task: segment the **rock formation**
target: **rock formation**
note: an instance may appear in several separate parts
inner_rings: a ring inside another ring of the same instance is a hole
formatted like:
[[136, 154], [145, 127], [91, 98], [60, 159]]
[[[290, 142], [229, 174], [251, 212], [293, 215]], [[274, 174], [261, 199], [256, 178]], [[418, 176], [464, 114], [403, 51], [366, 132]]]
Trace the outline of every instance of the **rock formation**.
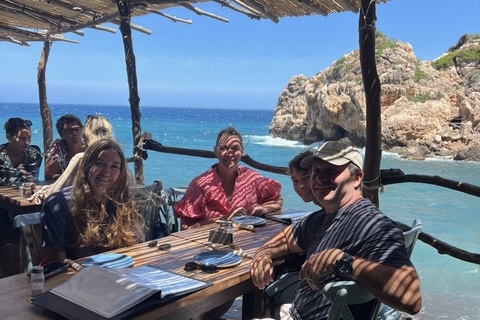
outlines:
[[[443, 55], [432, 62], [418, 60], [410, 44], [388, 39], [381, 33], [377, 33], [376, 44], [377, 69], [381, 84], [382, 133], [382, 149], [400, 154], [409, 159], [422, 159], [435, 156], [450, 157], [456, 159], [480, 161], [480, 35], [464, 35], [458, 43]], [[270, 125], [270, 134], [274, 136], [309, 143], [322, 140], [338, 140], [347, 136], [357, 147], [364, 147], [365, 139], [366, 111], [358, 49], [336, 61], [327, 69], [308, 79], [303, 75], [293, 76], [279, 97], [274, 116]]]

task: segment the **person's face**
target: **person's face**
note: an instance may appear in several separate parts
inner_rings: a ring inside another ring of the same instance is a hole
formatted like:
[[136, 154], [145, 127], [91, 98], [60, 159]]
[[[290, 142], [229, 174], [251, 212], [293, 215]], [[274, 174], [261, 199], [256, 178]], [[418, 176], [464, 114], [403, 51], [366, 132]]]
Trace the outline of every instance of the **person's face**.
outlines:
[[315, 199], [310, 186], [310, 179], [311, 173], [310, 169], [302, 170], [298, 170], [292, 167], [290, 171], [290, 176], [292, 181], [295, 192], [301, 197], [304, 202], [314, 201]]
[[241, 158], [243, 153], [243, 149], [242, 147], [240, 138], [237, 136], [225, 136], [220, 139], [218, 144], [215, 148], [214, 151], [219, 161], [219, 165], [226, 168], [231, 168], [237, 166]]
[[9, 134], [6, 135], [8, 141], [12, 148], [19, 151], [25, 152], [25, 151], [28, 147], [30, 145], [31, 137], [31, 133], [30, 129], [26, 128], [21, 128], [23, 129], [18, 129], [13, 135]]
[[325, 161], [319, 159], [315, 159], [312, 168], [310, 180], [312, 192], [319, 203], [323, 207], [330, 213], [335, 211], [350, 201], [358, 191], [363, 173], [360, 171], [355, 174], [351, 174], [347, 164], [339, 166], [333, 165]]
[[117, 151], [113, 149], [108, 149], [100, 152], [99, 156], [92, 166], [89, 171], [89, 183], [96, 195], [97, 199], [101, 199], [105, 195], [113, 188], [118, 180], [120, 175], [121, 165], [121, 159]]
[[82, 144], [82, 129], [80, 125], [76, 123], [65, 123], [63, 127], [61, 135], [61, 138], [66, 142], [67, 146], [71, 147]]

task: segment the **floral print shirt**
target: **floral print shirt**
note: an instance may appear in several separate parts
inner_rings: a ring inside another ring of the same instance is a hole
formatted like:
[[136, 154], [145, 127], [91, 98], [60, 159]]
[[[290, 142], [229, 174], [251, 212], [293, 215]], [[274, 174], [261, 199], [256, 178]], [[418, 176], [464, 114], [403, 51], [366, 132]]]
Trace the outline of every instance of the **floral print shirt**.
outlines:
[[51, 144], [48, 149], [46, 153], [46, 158], [50, 158], [58, 163], [60, 171], [59, 173], [63, 173], [66, 169], [69, 163], [73, 156], [68, 150], [65, 141], [61, 139], [55, 139]]
[[14, 167], [6, 152], [7, 143], [0, 145], [0, 185], [4, 186], [9, 185], [19, 185], [24, 182], [31, 182], [38, 181], [39, 171], [42, 161], [42, 154], [39, 147], [35, 145], [29, 145], [25, 152], [25, 161], [17, 167]]

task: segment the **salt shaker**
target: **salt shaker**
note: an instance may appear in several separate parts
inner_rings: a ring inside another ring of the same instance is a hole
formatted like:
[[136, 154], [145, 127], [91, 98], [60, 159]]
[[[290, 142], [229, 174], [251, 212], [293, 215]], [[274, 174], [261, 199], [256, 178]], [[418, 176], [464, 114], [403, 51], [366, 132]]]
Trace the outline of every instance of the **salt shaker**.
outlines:
[[43, 267], [39, 266], [34, 266], [31, 271], [31, 281], [32, 293], [32, 297], [36, 297], [44, 292], [44, 278]]

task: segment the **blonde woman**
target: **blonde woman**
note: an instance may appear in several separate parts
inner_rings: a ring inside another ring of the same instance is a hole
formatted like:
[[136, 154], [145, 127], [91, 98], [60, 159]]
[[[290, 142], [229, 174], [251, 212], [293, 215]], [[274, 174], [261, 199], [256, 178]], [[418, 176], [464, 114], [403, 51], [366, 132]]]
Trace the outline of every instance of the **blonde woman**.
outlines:
[[[30, 199], [39, 204], [47, 197], [55, 192], [59, 191], [63, 188], [72, 185], [75, 175], [78, 170], [80, 161], [84, 157], [84, 152], [79, 152], [71, 159], [66, 169], [54, 183], [46, 186], [38, 187], [37, 189]], [[112, 138], [114, 137], [113, 128], [108, 119], [100, 115], [88, 115], [83, 131], [84, 139], [87, 146], [100, 139]]]
[[142, 218], [137, 212], [129, 191], [131, 183], [124, 155], [118, 143], [111, 139], [103, 139], [95, 142], [88, 147], [82, 160], [73, 185], [53, 194], [47, 198], [42, 208], [41, 218], [43, 230], [43, 236], [47, 261], [64, 261], [65, 258], [76, 259], [110, 250], [135, 244], [143, 239]]

